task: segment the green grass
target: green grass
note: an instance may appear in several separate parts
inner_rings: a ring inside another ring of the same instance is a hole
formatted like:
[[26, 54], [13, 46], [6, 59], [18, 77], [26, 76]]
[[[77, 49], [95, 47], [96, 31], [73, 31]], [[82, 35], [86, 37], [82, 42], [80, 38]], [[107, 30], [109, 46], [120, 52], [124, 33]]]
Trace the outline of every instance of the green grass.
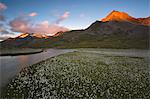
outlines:
[[150, 77], [149, 73], [148, 62], [143, 58], [138, 58], [119, 56], [114, 56], [102, 55], [97, 53], [93, 53], [87, 52], [81, 51], [83, 52], [74, 52], [61, 55], [46, 60], [39, 63], [26, 68], [14, 79], [11, 82], [2, 92], [3, 97], [12, 98], [45, 98], [47, 97], [56, 99], [63, 98], [75, 99], [76, 98], [85, 98], [104, 99], [108, 98], [119, 99], [138, 99], [136, 98], [148, 99], [150, 96]]
[[134, 38], [129, 38], [124, 36], [120, 36], [114, 35], [107, 37], [108, 36], [104, 37], [99, 36], [85, 35], [87, 36], [83, 35], [78, 36], [80, 37], [75, 37], [72, 35], [73, 36], [65, 37], [67, 36], [57, 37], [52, 39], [48, 41], [43, 43], [44, 42], [39, 43], [41, 42], [32, 45], [32, 44], [30, 45], [29, 43], [29, 47], [38, 48], [49, 48], [47, 47], [51, 48], [55, 47], [56, 48], [106, 48], [123, 49], [148, 49], [149, 47], [149, 40], [146, 38], [139, 39], [138, 37], [138, 39]]

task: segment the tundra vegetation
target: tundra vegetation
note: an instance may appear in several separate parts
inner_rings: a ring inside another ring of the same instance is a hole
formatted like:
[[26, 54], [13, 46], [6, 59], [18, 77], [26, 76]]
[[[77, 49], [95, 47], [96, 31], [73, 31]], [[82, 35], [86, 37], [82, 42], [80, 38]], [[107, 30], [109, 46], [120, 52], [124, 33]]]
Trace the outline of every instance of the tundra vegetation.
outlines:
[[59, 99], [65, 99], [63, 98], [70, 99], [81, 98], [104, 99], [108, 98], [121, 99], [139, 98], [146, 99], [150, 98], [150, 76], [149, 72], [148, 61], [143, 58], [136, 57], [118, 56], [114, 56], [96, 53], [75, 51], [76, 52], [72, 52], [54, 57], [33, 65], [23, 69], [16, 78], [12, 80], [10, 84], [3, 90], [2, 97], [13, 98], [41, 98], [48, 99], [46, 98]]

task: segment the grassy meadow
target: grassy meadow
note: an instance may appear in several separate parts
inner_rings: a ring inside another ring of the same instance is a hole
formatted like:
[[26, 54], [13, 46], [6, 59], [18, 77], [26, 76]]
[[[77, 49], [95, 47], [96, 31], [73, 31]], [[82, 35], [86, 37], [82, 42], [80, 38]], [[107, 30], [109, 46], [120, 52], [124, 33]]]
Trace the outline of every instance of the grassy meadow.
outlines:
[[148, 99], [150, 96], [150, 77], [148, 63], [144, 58], [135, 57], [119, 56], [114, 56], [96, 53], [87, 52], [83, 50], [81, 51], [77, 51], [65, 54], [60, 55], [46, 60], [28, 67], [22, 70], [16, 78], [12, 80], [10, 84], [3, 90], [2, 97], [13, 98], [30, 98], [35, 99], [39, 98], [64, 99], [75, 99], [79, 98], [90, 99], [142, 99]]

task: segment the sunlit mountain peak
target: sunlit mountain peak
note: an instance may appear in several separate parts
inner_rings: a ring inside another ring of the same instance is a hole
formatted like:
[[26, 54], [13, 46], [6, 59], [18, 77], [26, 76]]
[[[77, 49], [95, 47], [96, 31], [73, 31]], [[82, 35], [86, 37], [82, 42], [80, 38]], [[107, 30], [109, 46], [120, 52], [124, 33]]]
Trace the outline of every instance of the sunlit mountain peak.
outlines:
[[24, 38], [30, 35], [29, 33], [23, 33], [17, 37], [15, 38]]
[[125, 21], [138, 24], [150, 26], [150, 17], [144, 18], [136, 18], [129, 15], [128, 13], [124, 12], [116, 11], [114, 10], [104, 18], [101, 20], [102, 22], [113, 21]]
[[113, 10], [108, 16], [105, 17], [107, 18], [103, 18], [101, 21], [103, 22], [110, 21], [136, 21], [136, 18], [133, 17], [124, 12], [121, 12]]

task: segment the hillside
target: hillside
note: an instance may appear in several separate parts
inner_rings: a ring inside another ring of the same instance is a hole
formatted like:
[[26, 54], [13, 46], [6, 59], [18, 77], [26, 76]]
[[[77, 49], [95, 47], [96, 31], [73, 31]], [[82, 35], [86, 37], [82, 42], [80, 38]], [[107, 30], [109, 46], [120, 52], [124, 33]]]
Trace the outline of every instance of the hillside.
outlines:
[[149, 20], [150, 19], [144, 18], [134, 18], [130, 16], [126, 13], [115, 11], [116, 12], [113, 11], [105, 18], [101, 21], [97, 21], [90, 25], [87, 29], [83, 30], [74, 30], [63, 33], [59, 33], [54, 36], [48, 37], [39, 38], [34, 36], [29, 35], [24, 38], [9, 39], [2, 42], [1, 41], [1, 45], [3, 48], [14, 47], [22, 47], [41, 48], [129, 48], [144, 49], [148, 49], [149, 47], [149, 31], [150, 27], [148, 26]]
[[97, 21], [94, 23], [88, 28], [84, 30], [77, 30], [71, 31], [54, 38], [51, 38], [50, 40], [43, 43], [44, 42], [33, 43], [33, 42], [29, 44], [30, 47], [34, 45], [34, 47], [49, 47], [66, 48], [76, 48], [83, 47], [106, 48], [145, 48], [143, 49], [148, 48], [149, 41], [149, 27], [140, 25], [136, 25], [131, 23], [125, 22], [116, 22], [118, 21], [106, 22], [105, 23], [98, 21]]

